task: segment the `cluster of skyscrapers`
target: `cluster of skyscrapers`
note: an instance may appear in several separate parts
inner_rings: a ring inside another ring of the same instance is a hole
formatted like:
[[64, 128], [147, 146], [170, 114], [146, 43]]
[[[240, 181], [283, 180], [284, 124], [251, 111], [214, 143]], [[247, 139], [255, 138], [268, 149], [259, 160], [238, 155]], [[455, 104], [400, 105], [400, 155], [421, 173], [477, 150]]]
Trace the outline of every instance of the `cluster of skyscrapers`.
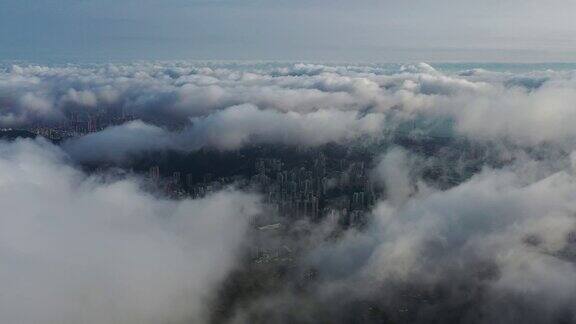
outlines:
[[342, 224], [351, 226], [360, 225], [365, 222], [364, 214], [375, 202], [378, 190], [370, 180], [367, 173], [368, 169], [365, 161], [342, 158], [336, 159], [327, 157], [321, 152], [312, 152], [306, 161], [290, 165], [279, 158], [256, 158], [251, 174], [240, 174], [223, 177], [214, 177], [211, 173], [201, 174], [183, 174], [178, 171], [163, 170], [164, 177], [161, 177], [159, 166], [152, 166], [149, 170], [149, 178], [157, 183], [161, 183], [166, 191], [176, 197], [184, 195], [195, 197], [200, 197], [230, 185], [256, 190], [262, 193], [264, 202], [275, 214], [292, 219], [304, 217], [317, 221], [329, 214], [337, 214], [341, 218]]

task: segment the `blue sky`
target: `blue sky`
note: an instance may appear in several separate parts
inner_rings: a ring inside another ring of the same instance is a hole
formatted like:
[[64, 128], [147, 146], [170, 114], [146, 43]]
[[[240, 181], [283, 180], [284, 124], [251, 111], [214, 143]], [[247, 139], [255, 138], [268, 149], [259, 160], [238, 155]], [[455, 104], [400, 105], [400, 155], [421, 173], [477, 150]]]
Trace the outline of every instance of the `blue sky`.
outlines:
[[482, 1], [460, 0], [405, 0], [401, 1], [369, 0], [138, 0], [0, 0], [0, 59], [48, 60], [204, 59], [283, 60], [400, 62], [415, 61], [491, 61], [514, 62], [576, 61], [576, 21], [572, 18], [576, 9], [576, 0], [488, 0]]

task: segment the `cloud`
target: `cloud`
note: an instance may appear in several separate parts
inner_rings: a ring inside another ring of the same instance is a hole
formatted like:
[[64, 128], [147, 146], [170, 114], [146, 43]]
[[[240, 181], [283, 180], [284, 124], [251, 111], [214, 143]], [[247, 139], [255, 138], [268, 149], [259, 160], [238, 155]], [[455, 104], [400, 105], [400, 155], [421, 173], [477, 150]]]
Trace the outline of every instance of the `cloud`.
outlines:
[[0, 71], [0, 125], [8, 127], [61, 122], [73, 113], [85, 120], [89, 116], [108, 116], [133, 115], [150, 123], [181, 122], [191, 119], [218, 120], [222, 111], [233, 111], [235, 106], [252, 105], [261, 110], [263, 115], [278, 112], [291, 116], [295, 113], [312, 116], [319, 111], [332, 114], [348, 112], [380, 114], [389, 121], [389, 128], [396, 127], [392, 121], [419, 118], [426, 120], [442, 119], [454, 123], [454, 130], [457, 134], [484, 140], [505, 140], [526, 146], [548, 142], [564, 142], [576, 136], [572, 129], [575, 80], [572, 71], [496, 72], [479, 69], [450, 72], [444, 72], [426, 64], [398, 66], [394, 65], [352, 65], [193, 63], [180, 62], [166, 63], [141, 63], [130, 64], [43, 66], [13, 66]]
[[[302, 271], [311, 267], [319, 270], [319, 278], [299, 288], [298, 278], [236, 310], [236, 320], [247, 322], [260, 318], [272, 319], [278, 322], [322, 322], [345, 323], [352, 318], [364, 318], [369, 322], [428, 323], [432, 321], [467, 323], [546, 323], [575, 320], [576, 274], [575, 242], [576, 224], [576, 207], [574, 203], [576, 188], [576, 173], [571, 164], [572, 157], [565, 159], [560, 167], [549, 162], [524, 159], [501, 169], [486, 168], [464, 183], [446, 190], [412, 185], [420, 181], [418, 164], [408, 162], [417, 158], [404, 151], [394, 149], [383, 156], [374, 174], [391, 188], [371, 212], [372, 223], [364, 231], [348, 230], [336, 241], [328, 235], [308, 246], [306, 255], [297, 266]], [[323, 225], [309, 229], [313, 233], [327, 232]]]
[[227, 108], [206, 116], [192, 119], [192, 126], [178, 132], [172, 132], [138, 121], [119, 126], [112, 127], [100, 132], [70, 140], [64, 144], [64, 148], [71, 156], [80, 161], [122, 161], [141, 152], [168, 149], [191, 151], [206, 147], [224, 150], [236, 149], [248, 144], [280, 144], [316, 146], [332, 142], [343, 142], [366, 137], [378, 137], [382, 132], [384, 121], [384, 115], [368, 113], [362, 116], [353, 111], [321, 110], [308, 113], [289, 112], [285, 113], [269, 110], [261, 110], [252, 105], [242, 105]]
[[[254, 144], [281, 144], [314, 147], [329, 143], [348, 145], [383, 140], [389, 150], [376, 160], [370, 182], [382, 187], [383, 195], [366, 217], [370, 220], [366, 228], [341, 231], [336, 212], [319, 224], [300, 222], [287, 225], [310, 236], [292, 243], [299, 247], [293, 272], [317, 267], [321, 276], [303, 289], [298, 278], [289, 277], [262, 298], [249, 298], [231, 312], [239, 323], [262, 318], [269, 322], [345, 322], [366, 306], [377, 320], [418, 323], [436, 322], [509, 323], [575, 322], [576, 180], [574, 165], [575, 80], [573, 71], [497, 72], [478, 69], [449, 72], [424, 64], [400, 66], [390, 65], [250, 64], [177, 62], [55, 67], [15, 66], [0, 73], [0, 124], [11, 125], [61, 122], [69, 114], [133, 113], [139, 119], [62, 142], [60, 149], [41, 140], [0, 144], [0, 204], [12, 213], [0, 216], [0, 255], [11, 262], [0, 272], [0, 281], [10, 294], [0, 295], [0, 319], [4, 322], [120, 322], [137, 323], [205, 319], [206, 303], [233, 266], [246, 224], [237, 218], [259, 213], [258, 197], [230, 189], [198, 200], [172, 201], [143, 192], [134, 178], [111, 180], [90, 177], [71, 167], [71, 162], [115, 162], [126, 165], [141, 153], [171, 150], [190, 152], [203, 148], [231, 150]], [[442, 137], [444, 146], [431, 156], [414, 148], [393, 148], [391, 132], [410, 140]], [[425, 174], [431, 169], [439, 174], [457, 173], [462, 179], [446, 186]], [[271, 240], [270, 245], [290, 243], [290, 236]]]
[[66, 155], [58, 148], [44, 141], [19, 140], [13, 143], [0, 142], [0, 203], [4, 210], [0, 215], [0, 255], [5, 262], [0, 272], [0, 284], [4, 287], [0, 297], [0, 322], [5, 323], [156, 323], [204, 322], [209, 312], [207, 305], [218, 284], [234, 266], [245, 232], [248, 218], [257, 214], [260, 209], [257, 196], [229, 189], [195, 200], [188, 199], [173, 201], [143, 191], [137, 179], [129, 178], [112, 180], [86, 175], [68, 164]]
[[[324, 82], [322, 77], [310, 82], [289, 76], [272, 77], [269, 71], [242, 71], [224, 67], [195, 65], [186, 63], [164, 64], [142, 63], [138, 64], [90, 66], [53, 67], [31, 66], [13, 66], [0, 73], [0, 98], [4, 98], [6, 111], [12, 111], [19, 119], [4, 119], [3, 126], [25, 125], [36, 122], [45, 122], [62, 121], [67, 112], [76, 111], [87, 113], [103, 110], [118, 113], [132, 113], [139, 117], [164, 119], [202, 116], [230, 106], [250, 103], [263, 108], [271, 108], [282, 111], [302, 110], [307, 111], [314, 109], [343, 106], [356, 107], [359, 99], [354, 93], [350, 94], [345, 91], [327, 92], [313, 88], [315, 83]], [[45, 99], [44, 114], [40, 115], [34, 113], [36, 105], [16, 102], [25, 94]], [[330, 76], [337, 81], [338, 75]], [[355, 81], [345, 79], [345, 82]]]
[[79, 161], [110, 161], [121, 162], [133, 156], [136, 156], [145, 152], [178, 148], [178, 144], [174, 140], [174, 135], [162, 128], [137, 120], [118, 126], [110, 127], [101, 132], [89, 134], [85, 136], [67, 141], [63, 146], [64, 150], [74, 158]]

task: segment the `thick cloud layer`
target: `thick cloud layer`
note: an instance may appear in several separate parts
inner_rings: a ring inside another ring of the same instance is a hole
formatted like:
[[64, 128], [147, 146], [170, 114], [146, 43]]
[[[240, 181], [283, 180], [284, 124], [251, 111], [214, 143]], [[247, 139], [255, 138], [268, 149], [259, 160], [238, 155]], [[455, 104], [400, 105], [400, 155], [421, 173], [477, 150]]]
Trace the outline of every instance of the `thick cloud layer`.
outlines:
[[[138, 64], [49, 67], [39, 66], [11, 66], [0, 73], [0, 125], [17, 127], [59, 123], [74, 118], [133, 116], [146, 121], [147, 125], [135, 123], [107, 130], [72, 144], [74, 153], [95, 149], [96, 156], [121, 158], [139, 151], [152, 150], [167, 146], [176, 149], [191, 150], [206, 146], [228, 149], [255, 142], [315, 145], [331, 141], [339, 142], [366, 136], [381, 136], [384, 131], [397, 130], [400, 124], [414, 122], [419, 131], [432, 134], [456, 134], [484, 140], [504, 140], [523, 145], [571, 142], [576, 135], [572, 126], [576, 120], [575, 74], [570, 71], [494, 72], [478, 69], [455, 72], [442, 72], [426, 64], [407, 66], [383, 65], [352, 66], [299, 64], [293, 65], [266, 64], [166, 63], [140, 63]], [[186, 130], [174, 133], [158, 129], [154, 125], [183, 124]], [[120, 136], [133, 144], [123, 148], [110, 142], [110, 136]]]
[[210, 195], [203, 199], [174, 201], [154, 196], [141, 190], [139, 182], [135, 179], [113, 180], [90, 177], [68, 165], [66, 155], [58, 148], [44, 141], [20, 141], [10, 144], [0, 141], [0, 202], [3, 211], [0, 215], [0, 255], [4, 263], [0, 271], [0, 323], [173, 323], [204, 322], [209, 311], [207, 305], [218, 284], [234, 266], [244, 235], [248, 219], [259, 212], [258, 198], [252, 195], [230, 190]]
[[[298, 280], [289, 277], [262, 296], [252, 295], [228, 311], [229, 319], [238, 323], [274, 322], [279, 323], [354, 322], [355, 309], [368, 309], [372, 322], [441, 323], [576, 323], [576, 174], [575, 163], [576, 81], [573, 71], [496, 72], [479, 69], [445, 72], [426, 64], [373, 66], [183, 63], [140, 64], [51, 67], [11, 67], [0, 74], [0, 123], [5, 126], [59, 125], [73, 116], [135, 116], [135, 120], [64, 141], [59, 148], [41, 140], [0, 144], [0, 204], [11, 213], [1, 215], [0, 252], [9, 262], [0, 272], [0, 281], [9, 293], [0, 295], [1, 322], [110, 322], [147, 323], [206, 320], [206, 302], [223, 287], [217, 285], [232, 269], [246, 223], [240, 219], [259, 213], [257, 196], [229, 190], [197, 200], [174, 201], [152, 196], [139, 188], [137, 179], [107, 180], [88, 176], [70, 166], [69, 161], [113, 161], [130, 165], [130, 156], [161, 150], [194, 151], [205, 147], [230, 150], [253, 144], [283, 144], [313, 147], [333, 142], [348, 145], [383, 140], [387, 150], [373, 167], [368, 184], [380, 186], [384, 193], [368, 213], [366, 227], [342, 230], [334, 211], [319, 224], [297, 222], [288, 225], [307, 229], [292, 243], [300, 248], [289, 271], [318, 268], [320, 274], [303, 287]], [[424, 172], [465, 168], [476, 174], [443, 187]], [[392, 148], [396, 134], [415, 146], [407, 149]], [[269, 246], [288, 244], [293, 237], [281, 237], [279, 243], [271, 234]], [[446, 146], [439, 150], [426, 150], [426, 143]], [[418, 142], [428, 137], [451, 140]]]

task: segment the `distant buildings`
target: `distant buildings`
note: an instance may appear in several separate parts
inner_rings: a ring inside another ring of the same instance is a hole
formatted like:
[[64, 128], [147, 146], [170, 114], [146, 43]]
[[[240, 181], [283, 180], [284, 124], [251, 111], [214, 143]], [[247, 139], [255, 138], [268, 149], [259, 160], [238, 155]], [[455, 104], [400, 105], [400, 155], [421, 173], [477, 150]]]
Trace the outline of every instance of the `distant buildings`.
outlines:
[[352, 226], [362, 225], [365, 221], [365, 214], [375, 202], [376, 194], [366, 172], [365, 162], [356, 160], [340, 159], [328, 159], [323, 153], [312, 153], [310, 158], [300, 164], [287, 167], [287, 163], [279, 158], [257, 158], [253, 166], [254, 174], [248, 177], [240, 174], [229, 177], [215, 177], [211, 172], [195, 175], [188, 173], [183, 180], [181, 171], [172, 171], [169, 177], [161, 178], [159, 166], [151, 166], [148, 172], [151, 180], [157, 182], [162, 182], [166, 190], [173, 195], [180, 190], [193, 197], [202, 197], [230, 185], [234, 185], [242, 188], [251, 188], [262, 193], [264, 202], [272, 212], [280, 216], [290, 218], [308, 218], [316, 222], [332, 212], [342, 216], [342, 224]]
[[158, 181], [160, 178], [160, 170], [159, 166], [151, 166], [149, 170], [149, 178], [153, 181]]

